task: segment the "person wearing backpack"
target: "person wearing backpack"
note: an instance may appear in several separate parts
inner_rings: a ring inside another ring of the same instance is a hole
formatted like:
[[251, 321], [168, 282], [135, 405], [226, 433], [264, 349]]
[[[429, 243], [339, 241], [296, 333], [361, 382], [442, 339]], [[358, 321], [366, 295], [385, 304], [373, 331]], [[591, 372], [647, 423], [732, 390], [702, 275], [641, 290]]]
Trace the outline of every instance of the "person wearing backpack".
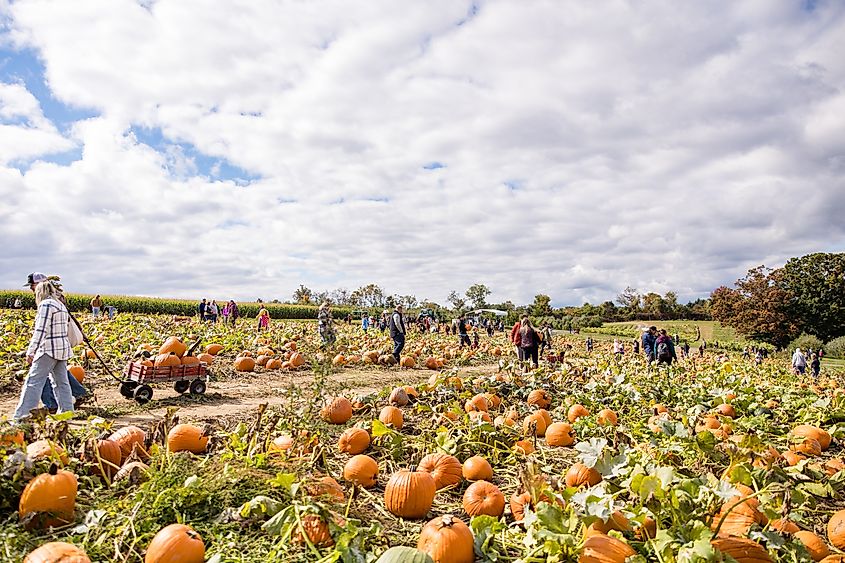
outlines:
[[668, 336], [665, 329], [661, 329], [654, 345], [654, 356], [656, 359], [658, 365], [663, 364], [672, 365], [673, 360], [677, 360], [677, 357], [672, 339]]
[[537, 333], [534, 329], [527, 315], [521, 320], [518, 334], [519, 346], [522, 351], [521, 356], [526, 363], [530, 360], [534, 368], [538, 368], [539, 346], [540, 339]]

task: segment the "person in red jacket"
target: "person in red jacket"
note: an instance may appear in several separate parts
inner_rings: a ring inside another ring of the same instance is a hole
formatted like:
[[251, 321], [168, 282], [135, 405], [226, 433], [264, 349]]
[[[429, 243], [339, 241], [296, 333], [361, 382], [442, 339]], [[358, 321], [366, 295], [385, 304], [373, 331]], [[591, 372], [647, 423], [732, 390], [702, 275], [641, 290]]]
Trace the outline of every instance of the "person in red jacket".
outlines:
[[520, 345], [520, 337], [519, 333], [521, 326], [520, 320], [514, 324], [510, 336], [510, 340], [515, 347], [518, 358], [521, 362], [524, 358], [522, 356], [522, 351]]

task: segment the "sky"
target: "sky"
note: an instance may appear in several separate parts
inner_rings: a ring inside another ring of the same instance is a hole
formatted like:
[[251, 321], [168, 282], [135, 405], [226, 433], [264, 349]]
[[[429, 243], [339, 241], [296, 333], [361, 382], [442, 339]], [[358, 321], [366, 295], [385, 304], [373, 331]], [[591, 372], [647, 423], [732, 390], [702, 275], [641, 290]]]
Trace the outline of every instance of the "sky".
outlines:
[[448, 294], [481, 282], [493, 290], [489, 302], [530, 303], [537, 293], [549, 294], [555, 306], [612, 300], [628, 285], [644, 293], [675, 291], [682, 302], [705, 296], [759, 264], [778, 267], [793, 255], [845, 251], [845, 3], [841, 0], [582, 1], [578, 0], [254, 0], [223, 2], [208, 0], [0, 0], [0, 288], [19, 288], [32, 270], [61, 275], [67, 291], [158, 296], [289, 300], [300, 283], [316, 291], [378, 284], [387, 292], [445, 303]]

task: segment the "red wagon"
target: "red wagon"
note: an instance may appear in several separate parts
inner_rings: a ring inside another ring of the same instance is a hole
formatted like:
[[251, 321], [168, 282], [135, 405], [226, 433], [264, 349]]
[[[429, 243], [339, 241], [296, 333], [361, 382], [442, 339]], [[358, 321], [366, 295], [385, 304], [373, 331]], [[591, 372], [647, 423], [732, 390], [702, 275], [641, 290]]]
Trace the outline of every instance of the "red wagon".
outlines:
[[123, 378], [119, 391], [126, 399], [133, 399], [140, 404], [144, 404], [150, 401], [153, 395], [151, 383], [174, 382], [174, 388], [178, 393], [203, 394], [206, 390], [210, 372], [206, 363], [186, 366], [151, 366], [145, 365], [139, 361], [129, 361], [123, 371]]

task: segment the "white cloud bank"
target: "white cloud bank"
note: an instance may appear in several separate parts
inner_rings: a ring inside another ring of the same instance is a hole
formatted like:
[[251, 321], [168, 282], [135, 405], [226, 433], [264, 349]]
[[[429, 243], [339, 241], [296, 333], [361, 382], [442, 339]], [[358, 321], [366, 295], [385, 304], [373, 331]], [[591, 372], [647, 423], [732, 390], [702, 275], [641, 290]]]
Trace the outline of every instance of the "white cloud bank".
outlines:
[[[759, 264], [777, 265], [790, 256], [845, 247], [845, 4], [829, 0], [806, 11], [801, 2], [735, 1], [671, 4], [663, 2], [491, 1], [244, 2], [240, 5], [196, 0], [21, 1], [5, 5], [5, 43], [39, 53], [53, 97], [71, 107], [95, 111], [99, 117], [77, 122], [63, 138], [43, 116], [36, 100], [17, 83], [0, 88], [0, 110], [28, 117], [11, 135], [0, 133], [0, 286], [16, 287], [30, 270], [58, 271], [75, 290], [141, 294], [287, 299], [300, 282], [319, 290], [376, 282], [389, 291], [444, 301], [447, 293], [482, 281], [494, 290], [491, 300], [531, 301], [536, 293], [548, 293], [558, 305], [613, 299], [627, 284], [645, 291], [677, 291], [683, 300], [702, 296]], [[203, 176], [179, 143], [242, 168], [259, 179], [246, 186]], [[66, 166], [37, 160], [21, 173], [14, 160], [82, 146], [82, 158]], [[161, 130], [171, 146], [159, 151], [138, 141], [130, 127]], [[45, 138], [24, 141], [24, 128]]]

